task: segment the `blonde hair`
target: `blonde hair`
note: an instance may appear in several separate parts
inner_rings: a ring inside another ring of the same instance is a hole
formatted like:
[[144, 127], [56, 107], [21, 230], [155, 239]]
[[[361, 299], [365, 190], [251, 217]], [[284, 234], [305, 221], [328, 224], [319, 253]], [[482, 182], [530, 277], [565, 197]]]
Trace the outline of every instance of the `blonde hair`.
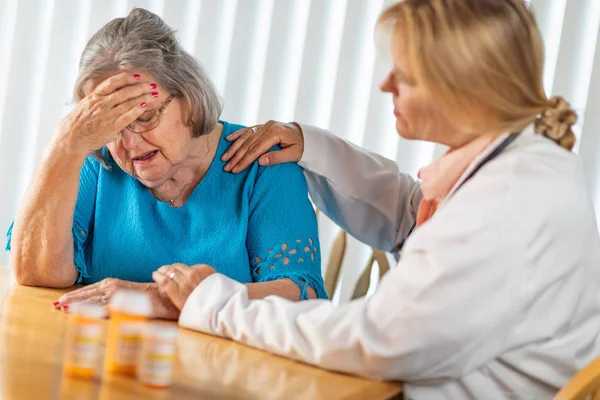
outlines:
[[413, 78], [448, 116], [460, 126], [468, 126], [475, 120], [474, 116], [477, 112], [492, 115], [497, 120], [491, 130], [496, 133], [520, 131], [535, 120], [535, 132], [551, 139], [570, 151], [576, 142], [571, 127], [577, 120], [577, 116], [568, 103], [560, 97], [548, 99], [543, 86], [543, 42], [533, 14], [524, 0], [406, 0], [388, 7], [379, 17], [378, 27], [392, 27], [392, 34], [402, 36]]

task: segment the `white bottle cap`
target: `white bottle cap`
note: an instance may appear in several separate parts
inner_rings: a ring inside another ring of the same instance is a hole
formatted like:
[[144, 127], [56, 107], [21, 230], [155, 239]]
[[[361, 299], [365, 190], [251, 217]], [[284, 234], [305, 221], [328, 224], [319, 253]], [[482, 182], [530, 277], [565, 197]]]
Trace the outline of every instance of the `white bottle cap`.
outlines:
[[112, 296], [108, 307], [112, 310], [134, 315], [147, 317], [151, 315], [152, 311], [152, 306], [150, 298], [148, 294], [140, 291], [128, 290], [121, 289]]
[[107, 315], [107, 311], [105, 307], [97, 303], [86, 301], [73, 303], [69, 305], [69, 314], [73, 314], [78, 315], [92, 319], [104, 319]]
[[149, 323], [144, 327], [143, 334], [146, 337], [154, 337], [163, 340], [168, 341], [176, 339], [178, 334], [178, 330], [177, 326], [172, 325], [164, 323]]

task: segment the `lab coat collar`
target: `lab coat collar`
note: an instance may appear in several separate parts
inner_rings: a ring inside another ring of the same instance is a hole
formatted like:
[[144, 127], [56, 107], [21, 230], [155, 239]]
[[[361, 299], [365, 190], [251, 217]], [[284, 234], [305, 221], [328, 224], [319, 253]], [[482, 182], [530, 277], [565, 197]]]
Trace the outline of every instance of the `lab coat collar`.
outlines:
[[[441, 204], [440, 202], [439, 208], [443, 207], [448, 199], [451, 198], [456, 191], [467, 178], [475, 168], [507, 138], [511, 133], [504, 133], [500, 135], [489, 145], [472, 161], [456, 183], [452, 188]], [[533, 134], [533, 125], [529, 125], [520, 135], [527, 136]], [[507, 148], [509, 149], [516, 145], [513, 143]]]

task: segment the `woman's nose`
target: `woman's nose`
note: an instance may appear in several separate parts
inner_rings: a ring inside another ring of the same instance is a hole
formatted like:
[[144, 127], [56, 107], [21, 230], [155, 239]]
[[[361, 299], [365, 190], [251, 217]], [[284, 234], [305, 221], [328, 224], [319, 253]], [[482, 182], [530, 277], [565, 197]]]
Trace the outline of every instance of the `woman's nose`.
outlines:
[[140, 134], [134, 133], [127, 129], [123, 129], [120, 134], [120, 136], [123, 146], [127, 150], [133, 150], [144, 140]]
[[380, 86], [380, 90], [383, 92], [391, 93], [394, 89], [392, 73], [390, 72], [386, 77], [381, 83]]

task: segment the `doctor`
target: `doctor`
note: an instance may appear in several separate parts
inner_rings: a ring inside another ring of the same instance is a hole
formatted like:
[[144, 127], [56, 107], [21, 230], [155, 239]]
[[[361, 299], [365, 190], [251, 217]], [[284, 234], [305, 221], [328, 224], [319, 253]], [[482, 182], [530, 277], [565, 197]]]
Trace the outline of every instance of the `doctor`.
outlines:
[[[181, 311], [179, 322], [182, 326], [235, 340], [320, 367], [380, 379], [404, 381], [407, 399], [549, 399], [574, 373], [600, 354], [600, 238], [579, 158], [571, 152], [575, 139], [571, 129], [577, 117], [562, 97], [547, 99], [542, 82], [543, 47], [535, 19], [524, 0], [407, 0], [389, 7], [379, 18], [379, 29], [388, 29], [394, 66], [380, 88], [392, 95], [397, 132], [404, 138], [445, 144], [452, 150], [420, 172], [421, 184], [401, 172], [393, 162], [352, 145], [323, 130], [307, 126], [269, 122], [255, 132], [251, 130], [229, 137], [236, 142], [224, 156], [229, 162], [225, 169], [237, 173], [257, 157], [262, 165], [296, 161], [303, 169], [315, 204], [344, 229], [367, 244], [393, 253], [402, 250], [399, 264], [383, 278], [374, 295], [337, 306], [323, 299], [296, 303], [272, 296], [262, 300], [249, 301], [247, 287], [207, 268], [163, 267], [152, 276]], [[263, 154], [275, 144], [280, 144], [284, 150]]]

